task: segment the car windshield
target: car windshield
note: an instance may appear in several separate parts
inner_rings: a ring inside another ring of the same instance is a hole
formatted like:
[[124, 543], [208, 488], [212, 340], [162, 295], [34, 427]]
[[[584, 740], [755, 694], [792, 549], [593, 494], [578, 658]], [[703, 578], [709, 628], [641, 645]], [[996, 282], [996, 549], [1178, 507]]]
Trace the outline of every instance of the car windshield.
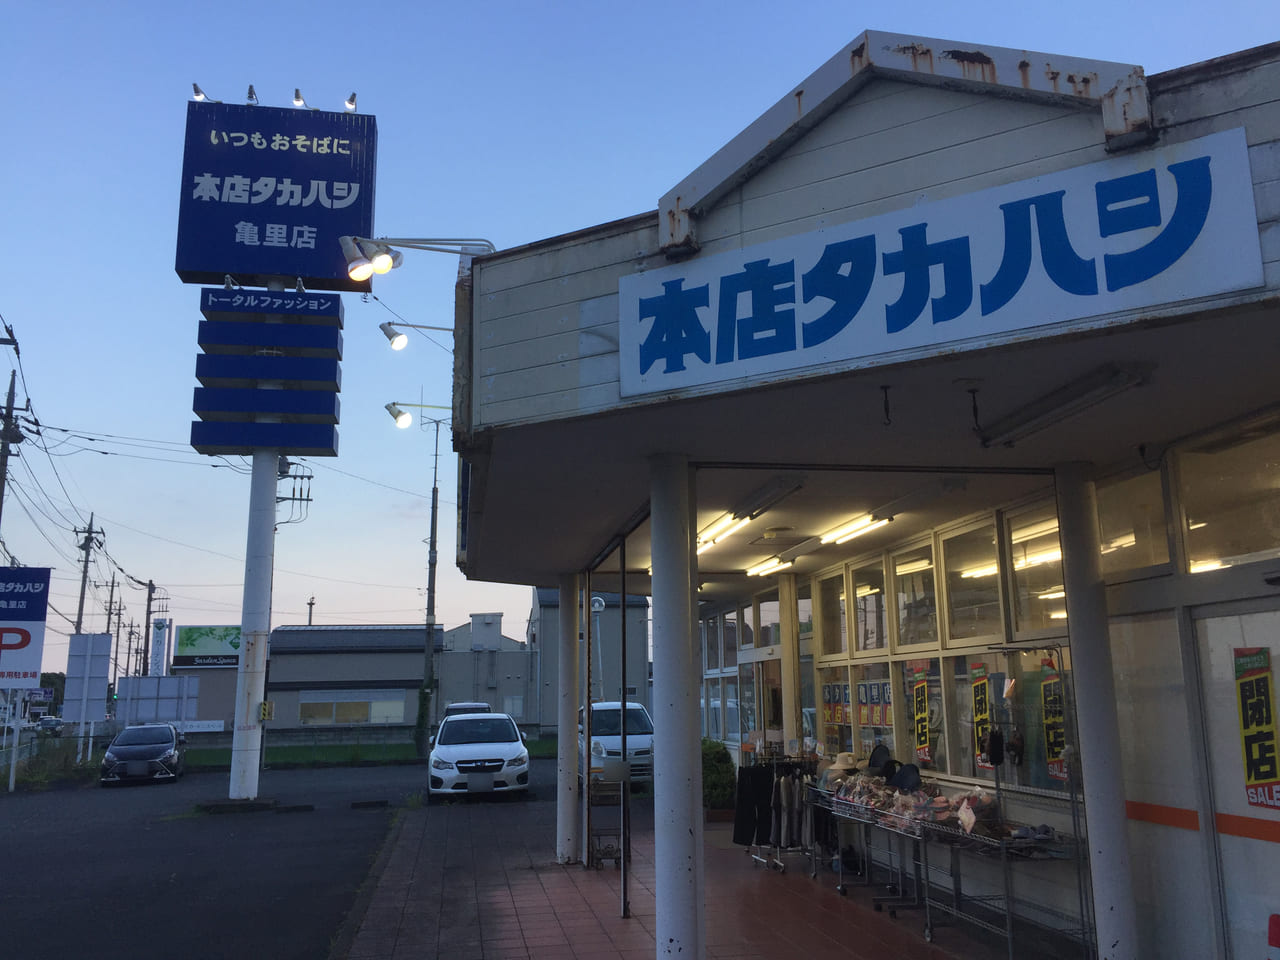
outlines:
[[169, 743], [173, 740], [172, 732], [166, 727], [145, 727], [129, 728], [119, 734], [114, 743], [119, 746], [147, 745]]
[[[619, 713], [619, 708], [592, 708], [592, 736], [617, 736], [621, 734]], [[652, 724], [646, 712], [639, 708], [627, 708], [627, 734], [653, 734]]]
[[506, 716], [494, 716], [490, 717], [460, 717], [447, 720], [442, 725], [436, 743], [443, 745], [451, 745], [481, 743], [514, 742], [519, 740], [518, 730], [513, 722]]

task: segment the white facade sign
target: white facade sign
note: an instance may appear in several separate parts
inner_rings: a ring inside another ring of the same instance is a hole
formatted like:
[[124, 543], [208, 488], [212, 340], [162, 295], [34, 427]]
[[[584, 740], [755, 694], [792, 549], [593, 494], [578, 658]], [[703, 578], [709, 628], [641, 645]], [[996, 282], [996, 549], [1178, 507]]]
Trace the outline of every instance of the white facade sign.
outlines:
[[631, 396], [718, 384], [735, 388], [788, 371], [836, 370], [875, 366], [945, 345], [950, 350], [990, 346], [1029, 329], [1257, 287], [1264, 282], [1245, 131], [1241, 128], [1026, 180], [625, 277], [619, 283], [621, 395]]
[[0, 689], [35, 689], [40, 687], [50, 568], [8, 567], [0, 569]]
[[97, 634], [73, 634], [69, 639], [69, 644], [63, 702], [63, 719], [69, 722], [105, 722], [113, 636], [108, 633]]

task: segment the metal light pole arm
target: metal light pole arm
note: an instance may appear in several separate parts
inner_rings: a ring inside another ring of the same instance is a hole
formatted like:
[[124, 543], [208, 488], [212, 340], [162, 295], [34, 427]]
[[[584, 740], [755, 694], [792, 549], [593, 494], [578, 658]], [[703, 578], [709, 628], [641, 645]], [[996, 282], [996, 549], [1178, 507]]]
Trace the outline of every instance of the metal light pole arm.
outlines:
[[395, 238], [383, 237], [375, 238], [353, 237], [356, 242], [369, 241], [385, 244], [389, 246], [443, 253], [468, 255], [489, 254], [496, 252], [496, 247], [491, 241], [481, 238]]

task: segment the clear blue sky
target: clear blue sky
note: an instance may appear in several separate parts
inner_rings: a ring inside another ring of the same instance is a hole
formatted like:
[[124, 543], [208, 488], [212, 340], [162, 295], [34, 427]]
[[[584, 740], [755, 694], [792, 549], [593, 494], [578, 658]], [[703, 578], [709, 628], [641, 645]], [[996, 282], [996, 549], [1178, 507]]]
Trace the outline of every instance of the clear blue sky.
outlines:
[[[44, 430], [12, 462], [0, 534], [11, 557], [55, 569], [44, 668], [61, 671], [80, 589], [75, 529], [90, 520], [105, 531], [106, 553], [94, 552], [84, 629], [101, 630], [112, 571], [163, 587], [171, 617], [180, 624], [239, 623], [248, 486], [244, 462], [202, 458], [188, 447], [199, 287], [183, 285], [172, 272], [185, 113], [194, 80], [212, 97], [239, 103], [252, 82], [263, 104], [286, 107], [296, 86], [313, 106], [334, 110], [355, 89], [360, 110], [379, 119], [376, 233], [394, 236], [484, 236], [505, 248], [654, 209], [660, 196], [862, 30], [874, 29], [1139, 64], [1150, 74], [1280, 39], [1280, 6], [1260, 0], [1227, 0], [1208, 6], [1138, 0], [1104, 9], [1031, 2], [870, 4], [732, 2], [352, 3], [52, 3], [7, 5], [0, 37], [0, 86], [6, 98], [0, 169], [0, 311], [21, 343], [18, 405], [29, 401]], [[414, 324], [451, 325], [454, 257], [409, 251], [404, 267], [374, 281], [379, 303], [347, 294], [340, 458], [311, 460], [313, 501], [305, 522], [279, 526], [273, 624], [305, 623], [310, 596], [316, 623], [421, 622], [424, 606], [432, 434], [396, 430], [382, 408], [388, 401], [450, 403], [450, 335], [417, 336], [405, 352], [393, 355], [376, 329], [393, 311]], [[453, 565], [457, 466], [445, 433], [442, 440], [438, 618], [452, 628], [473, 612], [503, 611], [503, 633], [522, 638], [532, 600], [524, 587], [467, 584]], [[143, 620], [146, 593], [131, 584], [123, 588], [126, 622]]]

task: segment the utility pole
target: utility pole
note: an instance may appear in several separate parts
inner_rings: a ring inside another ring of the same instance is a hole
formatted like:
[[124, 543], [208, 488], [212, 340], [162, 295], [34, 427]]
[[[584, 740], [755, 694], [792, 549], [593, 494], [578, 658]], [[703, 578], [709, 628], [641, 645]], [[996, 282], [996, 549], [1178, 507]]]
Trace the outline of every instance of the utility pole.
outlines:
[[[113, 611], [116, 580], [114, 573], [110, 584], [109, 597], [107, 608], [107, 612], [106, 633], [111, 634], [111, 623]], [[117, 653], [113, 643], [112, 648], [112, 659], [113, 667], [117, 664]], [[114, 689], [115, 677], [115, 671], [113, 668], [111, 679], [112, 689]]]
[[78, 635], [82, 633], [83, 618], [85, 595], [88, 579], [90, 552], [94, 546], [102, 546], [94, 540], [95, 534], [103, 534], [105, 531], [93, 529], [94, 514], [92, 513], [87, 530], [73, 530], [76, 535], [84, 533], [84, 539], [79, 547], [84, 553], [79, 600], [74, 632]]
[[155, 589], [155, 583], [149, 579], [147, 583], [147, 602], [145, 618], [143, 641], [143, 659], [141, 675], [145, 676], [150, 675], [150, 653], [152, 606]]
[[[11, 443], [18, 444], [25, 438], [13, 419], [16, 369], [11, 375], [3, 417], [3, 421], [0, 425], [0, 519], [2, 516], [4, 497], [7, 480], [7, 469]], [[14, 345], [16, 351], [16, 342], [11, 338], [0, 339], [0, 343], [8, 343]]]
[[426, 633], [424, 675], [418, 706], [418, 720], [415, 731], [420, 755], [427, 756], [430, 721], [430, 707], [434, 682], [433, 659], [436, 616], [435, 599], [437, 548], [439, 429], [442, 420], [432, 420], [435, 428], [435, 440], [433, 466], [433, 481], [431, 503], [427, 593], [425, 623]]

